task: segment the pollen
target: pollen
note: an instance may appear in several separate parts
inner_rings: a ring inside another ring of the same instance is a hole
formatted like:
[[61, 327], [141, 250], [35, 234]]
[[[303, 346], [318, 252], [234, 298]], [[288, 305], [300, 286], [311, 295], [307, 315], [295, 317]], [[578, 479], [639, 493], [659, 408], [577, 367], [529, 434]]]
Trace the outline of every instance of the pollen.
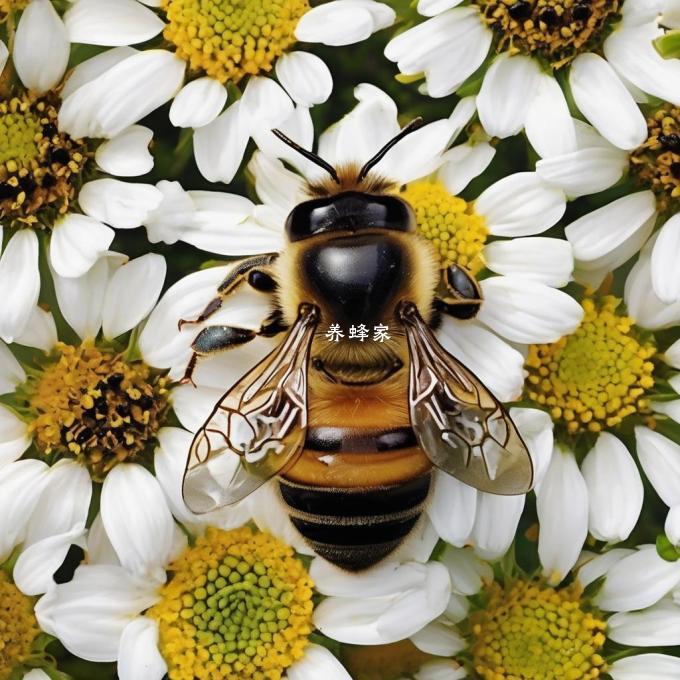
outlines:
[[560, 678], [566, 680], [590, 680], [601, 677], [605, 671], [605, 662], [600, 652], [605, 642], [605, 622], [594, 613], [587, 611], [582, 601], [582, 589], [576, 584], [560, 589], [521, 580], [505, 587], [492, 582], [484, 593], [486, 600], [485, 606], [471, 616], [473, 666], [478, 676], [484, 680], [545, 680]]
[[498, 51], [506, 51], [512, 54], [535, 54], [546, 59], [555, 69], [570, 62], [579, 54], [597, 47], [606, 33], [606, 28], [617, 15], [621, 4], [618, 0], [475, 0], [484, 21], [496, 34]]
[[159, 622], [159, 648], [168, 666], [169, 680], [280, 680], [287, 668], [302, 657], [312, 630], [313, 584], [307, 572], [290, 547], [270, 535], [245, 528], [228, 531], [210, 528], [170, 566], [172, 577], [160, 591], [161, 599], [147, 614]]
[[30, 419], [29, 429], [39, 450], [46, 456], [57, 455], [72, 456], [87, 467], [95, 479], [101, 479], [116, 464], [138, 458], [153, 440], [162, 422], [168, 407], [167, 378], [156, 374], [142, 361], [129, 362], [110, 349], [97, 349], [90, 341], [78, 346], [59, 343], [44, 365], [30, 377], [20, 389], [19, 395], [25, 402]]
[[66, 213], [76, 194], [81, 181], [81, 176], [89, 157], [86, 145], [80, 140], [75, 140], [58, 130], [57, 123], [58, 110], [54, 98], [49, 95], [37, 98], [28, 93], [10, 99], [0, 100], [0, 220], [15, 226], [35, 225], [48, 226], [60, 215]]
[[625, 418], [634, 414], [650, 414], [649, 402], [646, 394], [654, 385], [654, 358], [656, 351], [652, 338], [643, 339], [631, 319], [618, 311], [620, 300], [612, 296], [604, 296], [598, 301], [588, 298], [583, 301], [584, 317], [580, 326], [572, 335], [564, 337], [553, 344], [530, 345], [525, 366], [528, 374], [525, 382], [527, 397], [548, 410], [555, 421], [562, 422], [570, 433], [585, 431], [597, 432], [620, 425]]
[[643, 186], [651, 188], [656, 194], [659, 208], [662, 212], [673, 207], [677, 210], [677, 201], [680, 197], [680, 108], [667, 103], [654, 112], [648, 119], [648, 137], [644, 144], [630, 154], [631, 169]]
[[309, 8], [308, 0], [163, 0], [162, 7], [165, 11], [168, 23], [164, 32], [165, 38], [175, 45], [177, 55], [188, 63], [192, 71], [212, 77], [223, 83], [237, 83], [245, 76], [271, 71], [275, 60], [286, 52], [295, 42], [295, 29], [300, 18]]
[[0, 21], [4, 21], [12, 13], [24, 9], [28, 4], [30, 0], [0, 0]]
[[22, 593], [8, 578], [4, 572], [0, 570], [0, 680], [8, 680], [14, 677], [23, 677], [23, 673], [19, 673], [18, 668], [31, 654], [33, 642], [40, 632], [33, 610], [33, 601]]
[[488, 235], [485, 219], [476, 213], [473, 204], [457, 196], [452, 196], [441, 182], [418, 181], [406, 186], [400, 195], [414, 208], [419, 232], [433, 243], [439, 255], [443, 268], [455, 263], [465, 268], [473, 274], [477, 274], [484, 266], [482, 251]]

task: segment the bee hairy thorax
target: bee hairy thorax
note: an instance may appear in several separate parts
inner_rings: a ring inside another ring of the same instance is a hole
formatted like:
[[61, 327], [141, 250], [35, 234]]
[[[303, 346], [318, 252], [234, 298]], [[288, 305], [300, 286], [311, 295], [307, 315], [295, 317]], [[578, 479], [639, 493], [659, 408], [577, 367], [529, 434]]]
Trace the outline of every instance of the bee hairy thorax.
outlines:
[[281, 494], [293, 523], [317, 554], [343, 568], [354, 571], [372, 566], [396, 549], [417, 523], [430, 489], [430, 462], [418, 446], [409, 421], [404, 395], [406, 372], [377, 385], [365, 387], [331, 385], [312, 379], [309, 386], [309, 425], [304, 451], [294, 466], [279, 479]]

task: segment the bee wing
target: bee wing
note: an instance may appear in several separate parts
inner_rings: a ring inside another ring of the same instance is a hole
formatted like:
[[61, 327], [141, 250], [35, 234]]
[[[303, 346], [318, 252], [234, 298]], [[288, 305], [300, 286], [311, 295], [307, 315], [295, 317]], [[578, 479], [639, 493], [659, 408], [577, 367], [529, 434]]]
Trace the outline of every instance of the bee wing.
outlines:
[[420, 446], [434, 465], [463, 482], [483, 491], [504, 495], [522, 494], [530, 490], [533, 482], [533, 465], [529, 452], [516, 427], [503, 407], [474, 374], [441, 347], [431, 331], [419, 315], [415, 306], [407, 304], [407, 311], [401, 315], [406, 331], [410, 357], [409, 404], [411, 422]]
[[281, 345], [229, 389], [206, 422], [197, 432], [192, 443], [183, 480], [183, 495], [188, 508], [197, 513], [204, 513], [243, 499], [271, 478], [293, 464], [303, 449], [307, 424], [307, 368], [312, 338], [318, 319], [318, 308], [302, 304], [297, 320]]

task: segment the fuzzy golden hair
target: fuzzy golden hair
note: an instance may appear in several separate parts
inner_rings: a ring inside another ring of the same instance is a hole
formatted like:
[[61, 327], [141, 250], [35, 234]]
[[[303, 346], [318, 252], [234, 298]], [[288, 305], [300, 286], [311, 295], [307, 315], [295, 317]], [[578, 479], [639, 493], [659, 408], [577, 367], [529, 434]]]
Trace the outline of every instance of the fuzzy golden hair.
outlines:
[[339, 181], [338, 183], [331, 177], [315, 182], [310, 182], [307, 187], [307, 192], [310, 198], [326, 197], [349, 191], [356, 191], [371, 194], [384, 194], [393, 192], [397, 189], [396, 182], [370, 171], [364, 179], [359, 179], [361, 168], [357, 163], [347, 163], [336, 168]]

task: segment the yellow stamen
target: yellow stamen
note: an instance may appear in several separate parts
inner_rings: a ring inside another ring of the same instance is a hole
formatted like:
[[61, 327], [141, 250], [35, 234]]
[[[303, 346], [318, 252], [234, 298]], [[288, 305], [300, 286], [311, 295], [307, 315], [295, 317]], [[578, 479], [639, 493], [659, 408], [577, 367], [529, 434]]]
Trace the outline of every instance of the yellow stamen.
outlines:
[[519, 581], [505, 588], [494, 582], [486, 587], [487, 602], [484, 608], [471, 616], [473, 640], [472, 648], [474, 669], [482, 680], [546, 680], [550, 678], [562, 678], [566, 680], [590, 680], [600, 677], [605, 671], [605, 663], [600, 651], [604, 644], [606, 623], [593, 613], [585, 610], [582, 601], [582, 589], [575, 583], [559, 590], [541, 584]]
[[549, 409], [553, 419], [564, 422], [569, 432], [589, 431], [596, 432], [617, 426], [627, 417], [635, 413], [649, 413], [649, 404], [645, 394], [654, 384], [652, 359], [657, 351], [653, 343], [641, 339], [632, 319], [617, 312], [620, 300], [612, 296], [604, 296], [598, 301], [586, 299], [582, 304], [585, 313], [581, 325], [574, 333], [551, 344], [530, 346], [526, 364], [527, 371], [526, 390], [528, 397], [538, 404]]
[[486, 24], [492, 28], [498, 37], [498, 51], [506, 51], [512, 54], [536, 54], [548, 60], [555, 69], [568, 63], [582, 52], [591, 50], [602, 36], [609, 21], [617, 15], [621, 2], [617, 0], [474, 0], [480, 9], [481, 15]]
[[245, 76], [271, 71], [275, 60], [286, 52], [295, 42], [295, 29], [300, 18], [309, 8], [308, 0], [163, 0], [162, 7], [166, 12], [168, 23], [163, 35], [176, 46], [178, 56], [189, 63], [191, 69], [212, 77], [223, 83], [230, 82], [236, 83]]
[[142, 453], [153, 438], [159, 428], [168, 406], [167, 378], [152, 374], [151, 368], [141, 362], [128, 363], [111, 350], [98, 349], [90, 342], [85, 342], [78, 347], [59, 343], [38, 377], [31, 378], [20, 393], [33, 413], [29, 428], [39, 449], [46, 454], [56, 453], [74, 456], [89, 468], [95, 478], [101, 478], [117, 463], [133, 459]]
[[680, 188], [680, 108], [669, 104], [665, 104], [648, 118], [648, 137], [644, 144], [630, 154], [631, 169], [637, 176], [641, 184], [652, 189], [656, 193], [660, 211], [671, 208], [673, 212], [679, 210]]
[[272, 536], [245, 528], [229, 531], [209, 528], [193, 547], [186, 550], [170, 568], [173, 578], [160, 590], [161, 600], [147, 613], [159, 622], [160, 632], [159, 648], [168, 665], [169, 680], [280, 680], [286, 668], [302, 657], [312, 630], [313, 592], [311, 579], [291, 548]]
[[401, 195], [415, 210], [419, 232], [433, 243], [440, 257], [442, 266], [446, 267], [454, 263], [466, 268], [473, 274], [477, 274], [484, 266], [482, 252], [488, 233], [484, 218], [476, 213], [473, 205], [458, 197], [452, 196], [441, 182], [418, 181], [408, 185], [402, 190]]
[[[33, 601], [22, 593], [7, 577], [4, 572], [0, 570], [0, 680], [9, 680], [13, 675], [13, 671], [19, 666], [30, 656], [32, 644], [40, 631], [33, 610]], [[17, 674], [16, 677], [23, 677], [23, 674]]]

